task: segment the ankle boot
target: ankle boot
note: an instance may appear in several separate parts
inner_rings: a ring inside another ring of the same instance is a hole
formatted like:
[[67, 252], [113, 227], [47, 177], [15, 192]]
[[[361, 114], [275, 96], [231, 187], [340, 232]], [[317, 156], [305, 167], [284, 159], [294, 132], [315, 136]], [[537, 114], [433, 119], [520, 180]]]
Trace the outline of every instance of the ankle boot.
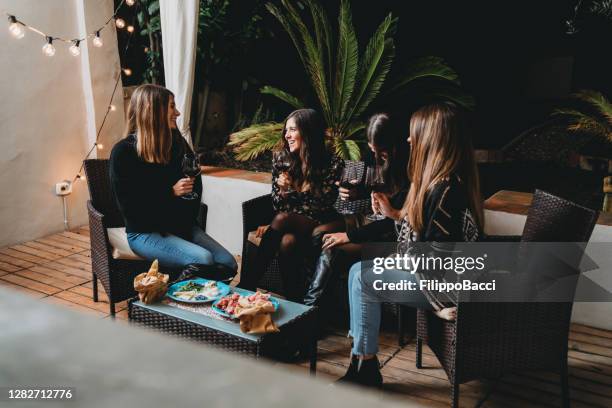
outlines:
[[355, 379], [358, 384], [368, 387], [377, 388], [382, 388], [383, 379], [380, 371], [380, 367], [379, 362], [376, 356], [374, 358], [366, 360], [360, 360], [358, 364], [356, 377]]
[[357, 369], [359, 361], [358, 357], [354, 355], [351, 355], [351, 359], [350, 364], [345, 375], [336, 381], [336, 383], [356, 383], [355, 378], [356, 380], [357, 374]]
[[241, 277], [239, 287], [249, 290], [256, 290], [257, 284], [263, 275], [266, 269], [269, 265], [278, 251], [283, 234], [270, 226], [263, 235], [254, 260], [248, 269], [248, 272], [244, 267], [241, 273]]

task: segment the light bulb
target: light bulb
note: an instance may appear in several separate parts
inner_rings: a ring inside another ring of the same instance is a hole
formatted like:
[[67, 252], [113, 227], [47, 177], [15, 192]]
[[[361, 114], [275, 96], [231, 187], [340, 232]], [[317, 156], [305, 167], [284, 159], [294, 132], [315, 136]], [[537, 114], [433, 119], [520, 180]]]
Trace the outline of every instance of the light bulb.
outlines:
[[10, 24], [9, 26], [9, 30], [11, 34], [14, 38], [19, 39], [23, 38], [25, 35], [25, 31], [22, 24], [21, 26], [21, 24], [17, 22], [16, 18], [13, 16], [9, 16], [9, 20]]
[[100, 143], [95, 143], [96, 146], [98, 150], [102, 150], [104, 147], [104, 145]]
[[45, 55], [49, 57], [53, 57], [55, 54], [56, 50], [52, 43], [53, 40], [52, 37], [47, 37], [47, 42], [42, 48], [42, 50]]
[[92, 42], [95, 47], [99, 47], [98, 48], [103, 46], [103, 42], [100, 36], [100, 31], [98, 31]]
[[115, 22], [116, 23], [116, 27], [121, 29], [125, 27], [126, 25], [126, 21], [121, 18], [117, 18]]
[[116, 106], [112, 104], [111, 104], [109, 108], [110, 111], [116, 111]]
[[74, 40], [72, 45], [69, 48], [69, 52], [75, 57], [80, 55], [80, 49], [79, 44], [80, 46], [80, 41], [78, 40]]
[[129, 6], [133, 6], [135, 4], [135, 0], [126, 0], [126, 4]]
[[123, 69], [124, 74], [127, 76], [131, 76], [132, 74], [132, 70], [130, 68], [127, 68]]
[[126, 29], [129, 33], [133, 33], [134, 31], [134, 26], [130, 25], [129, 26], [128, 25]]

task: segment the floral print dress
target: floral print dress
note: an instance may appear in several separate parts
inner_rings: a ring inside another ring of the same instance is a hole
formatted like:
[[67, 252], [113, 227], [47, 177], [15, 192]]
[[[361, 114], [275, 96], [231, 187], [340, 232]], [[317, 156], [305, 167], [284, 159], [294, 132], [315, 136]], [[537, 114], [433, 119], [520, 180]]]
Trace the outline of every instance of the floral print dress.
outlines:
[[320, 183], [315, 189], [311, 188], [304, 191], [293, 191], [283, 194], [278, 185], [278, 179], [281, 174], [273, 162], [272, 171], [272, 200], [274, 209], [276, 213], [283, 212], [300, 214], [308, 217], [322, 224], [329, 222], [339, 217], [334, 207], [338, 194], [338, 187], [335, 182], [340, 181], [344, 167], [344, 161], [336, 156], [331, 156], [328, 167], [322, 171], [322, 175]]

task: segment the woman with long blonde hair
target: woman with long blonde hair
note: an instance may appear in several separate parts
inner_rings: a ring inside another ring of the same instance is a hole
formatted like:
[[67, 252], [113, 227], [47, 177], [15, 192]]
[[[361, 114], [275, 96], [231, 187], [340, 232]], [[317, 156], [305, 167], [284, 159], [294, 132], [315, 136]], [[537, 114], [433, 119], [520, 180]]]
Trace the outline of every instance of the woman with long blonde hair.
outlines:
[[[452, 103], [436, 103], [420, 109], [411, 116], [409, 142], [411, 146], [408, 173], [411, 184], [409, 192], [397, 223], [399, 234], [398, 252], [413, 256], [410, 249], [423, 248], [416, 242], [427, 243], [429, 248], [449, 248], [448, 243], [473, 241], [477, 240], [483, 228], [483, 215], [479, 187], [479, 181], [470, 134], [467, 129], [465, 115]], [[350, 365], [346, 375], [339, 381], [356, 383], [367, 386], [381, 387], [382, 380], [376, 355], [378, 348], [378, 339], [382, 302], [394, 302], [431, 310], [442, 319], [455, 320], [457, 311], [451, 296], [441, 297], [438, 292], [420, 291], [419, 281], [428, 278], [423, 270], [384, 269], [381, 274], [374, 261], [358, 262], [351, 267], [349, 278], [350, 335], [354, 338]], [[384, 290], [386, 284], [409, 284], [415, 289], [402, 291]], [[391, 216], [395, 213], [386, 200], [380, 198], [379, 203], [381, 213]]]
[[125, 138], [119, 141], [112, 149], [110, 160], [110, 175], [112, 190], [124, 219], [129, 246], [138, 255], [148, 260], [158, 259], [161, 265], [172, 268], [181, 268], [191, 264], [214, 268], [216, 276], [230, 277], [235, 275], [237, 265], [232, 255], [198, 226], [196, 221], [200, 205], [199, 199], [183, 199], [190, 194], [200, 198], [202, 190], [201, 177], [197, 166], [193, 166], [194, 173], [186, 177], [182, 162], [196, 157], [194, 152], [177, 130], [176, 120], [180, 113], [176, 107], [173, 93], [162, 86], [146, 84], [137, 88], [132, 95], [129, 107]]

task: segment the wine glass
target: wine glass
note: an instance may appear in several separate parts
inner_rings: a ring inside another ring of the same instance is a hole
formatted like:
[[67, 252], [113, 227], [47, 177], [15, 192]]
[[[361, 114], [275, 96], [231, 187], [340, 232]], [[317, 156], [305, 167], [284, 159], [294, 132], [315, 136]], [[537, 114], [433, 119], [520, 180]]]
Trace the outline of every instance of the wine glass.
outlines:
[[[350, 190], [354, 189], [358, 185], [360, 181], [358, 176], [358, 172], [356, 166], [348, 166], [344, 168], [340, 182], [340, 187]], [[350, 210], [348, 205], [341, 205], [341, 209], [338, 210], [339, 213], [345, 215], [354, 214], [354, 211]], [[349, 198], [347, 201], [351, 199]]]
[[[366, 168], [366, 185], [367, 189], [371, 192], [378, 193], [384, 193], [387, 191], [387, 187], [385, 184], [383, 171], [381, 166], [371, 166]], [[372, 221], [382, 220], [386, 218], [384, 215], [374, 212], [374, 213], [367, 216], [366, 218]]]
[[[201, 170], [199, 161], [197, 156], [193, 154], [185, 154], [183, 158], [182, 165], [182, 170], [186, 177], [194, 178], [200, 174]], [[199, 198], [199, 195], [193, 191], [181, 196], [182, 199], [191, 200]]]
[[[287, 173], [291, 166], [292, 162], [291, 154], [285, 148], [280, 150], [276, 150], [273, 155], [273, 165], [279, 173]], [[294, 189], [289, 188], [283, 191], [284, 194], [292, 193]]]

